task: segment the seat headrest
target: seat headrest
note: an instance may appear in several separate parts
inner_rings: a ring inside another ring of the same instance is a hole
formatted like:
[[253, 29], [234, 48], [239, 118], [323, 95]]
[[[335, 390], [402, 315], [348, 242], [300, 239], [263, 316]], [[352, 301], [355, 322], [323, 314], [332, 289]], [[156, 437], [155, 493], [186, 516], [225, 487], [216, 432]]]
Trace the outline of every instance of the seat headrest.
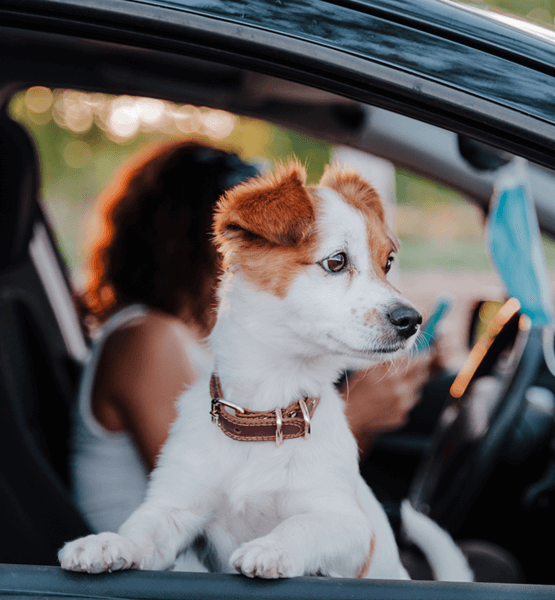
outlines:
[[0, 269], [4, 269], [23, 258], [31, 238], [36, 213], [40, 179], [38, 154], [34, 143], [22, 126], [10, 119], [5, 110], [0, 110]]

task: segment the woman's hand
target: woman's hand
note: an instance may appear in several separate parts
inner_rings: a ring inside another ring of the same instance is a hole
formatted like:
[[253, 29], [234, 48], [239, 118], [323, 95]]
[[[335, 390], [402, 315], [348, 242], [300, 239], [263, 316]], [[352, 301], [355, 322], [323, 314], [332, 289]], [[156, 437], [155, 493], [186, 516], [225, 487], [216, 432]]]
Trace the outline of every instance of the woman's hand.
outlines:
[[401, 427], [405, 424], [412, 409], [419, 402], [422, 388], [432, 374], [438, 370], [438, 353], [433, 351], [418, 355], [414, 358], [403, 357], [396, 360], [375, 365], [364, 371], [357, 372], [349, 376], [342, 390], [346, 405], [345, 411], [352, 431], [357, 440], [361, 453], [365, 453], [370, 448], [374, 434]]

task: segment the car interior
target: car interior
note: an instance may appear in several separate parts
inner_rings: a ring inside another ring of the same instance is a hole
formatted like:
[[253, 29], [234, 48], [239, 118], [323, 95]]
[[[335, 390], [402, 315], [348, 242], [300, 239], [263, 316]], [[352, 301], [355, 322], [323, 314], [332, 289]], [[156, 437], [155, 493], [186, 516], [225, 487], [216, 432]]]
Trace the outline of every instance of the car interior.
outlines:
[[[3, 456], [1, 478], [2, 507], [6, 515], [1, 524], [3, 538], [11, 542], [2, 545], [1, 562], [12, 563], [53, 564], [56, 549], [68, 535], [80, 535], [88, 530], [68, 495], [68, 468], [67, 464], [70, 408], [74, 397], [80, 366], [79, 358], [66, 342], [58, 315], [68, 307], [56, 302], [49, 292], [52, 286], [58, 284], [57, 293], [66, 295], [74, 320], [75, 334], [80, 335], [84, 349], [84, 338], [73, 310], [63, 263], [58, 261], [49, 229], [38, 202], [40, 172], [35, 146], [27, 133], [4, 113], [0, 122], [2, 157], [2, 230], [1, 337], [1, 419]], [[44, 284], [49, 270], [58, 275]]]
[[[232, 114], [260, 119], [336, 146], [347, 146], [389, 160], [396, 166], [453, 189], [486, 213], [499, 173], [513, 158], [512, 154], [458, 134], [376, 106], [364, 105], [331, 93], [294, 82], [196, 58], [126, 48], [98, 42], [94, 56], [81, 40], [57, 39], [54, 33], [48, 62], [30, 61], [40, 50], [42, 40], [29, 31], [22, 37], [7, 33], [0, 44], [20, 53], [22, 63], [36, 66], [16, 75], [12, 62], [0, 81], [3, 105], [0, 120], [0, 230], [0, 512], [0, 562], [15, 565], [57, 565], [56, 553], [63, 543], [90, 531], [72, 502], [68, 472], [68, 445], [71, 408], [90, 339], [74, 305], [75, 288], [41, 198], [41, 162], [31, 134], [9, 116], [9, 103], [17, 92], [34, 85], [157, 98], [227, 111]], [[438, 383], [434, 393], [441, 397], [434, 421], [410, 422], [401, 430], [381, 436], [361, 469], [370, 478], [376, 477], [393, 523], [397, 523], [396, 507], [405, 496], [417, 497], [432, 515], [458, 539], [485, 539], [513, 551], [521, 563], [528, 583], [555, 584], [549, 553], [542, 549], [551, 532], [555, 481], [552, 441], [553, 431], [552, 396], [525, 392], [530, 389], [555, 391], [555, 379], [542, 362], [541, 339], [514, 314], [506, 321], [474, 375], [501, 377], [503, 396], [515, 399], [493, 406], [486, 449], [481, 443], [486, 433], [468, 436], [468, 414], [460, 425], [464, 448], [451, 453], [452, 461], [441, 466], [445, 480], [429, 484], [444, 442], [440, 411], [447, 400], [452, 379]], [[529, 163], [528, 172], [542, 233], [555, 238], [554, 172]], [[482, 303], [467, 314], [468, 349], [476, 341]], [[457, 480], [462, 470], [473, 469], [480, 487], [463, 498], [467, 480]], [[58, 68], [68, 51], [80, 57], [74, 70]], [[484, 398], [477, 397], [472, 406], [481, 406]]]

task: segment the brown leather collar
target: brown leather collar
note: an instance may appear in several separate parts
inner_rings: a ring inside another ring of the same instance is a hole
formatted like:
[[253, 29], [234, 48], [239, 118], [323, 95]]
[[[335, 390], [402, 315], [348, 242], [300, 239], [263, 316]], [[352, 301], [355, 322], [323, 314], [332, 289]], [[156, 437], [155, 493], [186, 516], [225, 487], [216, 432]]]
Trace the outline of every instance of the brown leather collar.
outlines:
[[[220, 382], [218, 376], [213, 372], [210, 383], [210, 389], [212, 400], [211, 414], [213, 422], [217, 424], [227, 436], [240, 441], [275, 441], [278, 446], [282, 445], [283, 439], [297, 438], [303, 436], [306, 440], [310, 435], [310, 421], [319, 402], [320, 398], [307, 397], [299, 400], [282, 409], [278, 408], [272, 411], [254, 411], [246, 409], [224, 400]], [[233, 415], [223, 408], [228, 407], [235, 411]]]

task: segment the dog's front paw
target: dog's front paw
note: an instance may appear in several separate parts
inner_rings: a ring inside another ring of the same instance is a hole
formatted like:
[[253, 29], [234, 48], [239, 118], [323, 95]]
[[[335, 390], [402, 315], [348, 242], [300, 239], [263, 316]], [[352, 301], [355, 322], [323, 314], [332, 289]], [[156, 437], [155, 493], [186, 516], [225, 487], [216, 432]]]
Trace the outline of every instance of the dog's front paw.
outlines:
[[133, 542], [115, 533], [108, 532], [88, 536], [66, 543], [58, 553], [58, 559], [63, 569], [93, 573], [98, 573], [139, 567], [140, 554], [137, 545]]
[[241, 545], [232, 555], [230, 559], [230, 564], [232, 568], [249, 577], [272, 578], [282, 578], [300, 576], [304, 574], [304, 570], [300, 558], [295, 558], [291, 552], [279, 546], [279, 544], [272, 543], [261, 538]]

